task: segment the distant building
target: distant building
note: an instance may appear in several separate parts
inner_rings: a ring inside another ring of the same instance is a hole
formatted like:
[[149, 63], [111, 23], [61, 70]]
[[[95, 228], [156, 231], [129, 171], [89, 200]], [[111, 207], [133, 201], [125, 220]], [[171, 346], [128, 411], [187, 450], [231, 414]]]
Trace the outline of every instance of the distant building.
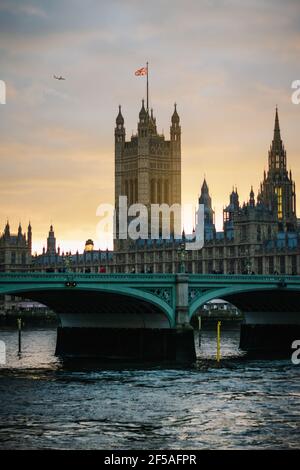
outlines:
[[274, 135], [272, 143], [269, 152], [268, 173], [264, 175], [264, 179], [261, 187], [260, 200], [266, 207], [277, 213], [280, 230], [295, 231], [297, 227], [296, 206], [296, 195], [295, 184], [292, 178], [292, 172], [287, 172], [287, 160], [285, 148], [281, 139], [278, 113], [278, 109], [276, 108]]
[[26, 271], [29, 270], [31, 265], [32, 236], [32, 230], [30, 222], [27, 231], [27, 235], [21, 231], [23, 230], [20, 223], [16, 234], [11, 233], [9, 222], [7, 222], [3, 233], [0, 237], [0, 272]]
[[[180, 119], [175, 106], [171, 120], [170, 133], [170, 140], [166, 140], [164, 135], [157, 132], [156, 119], [153, 115], [153, 111], [145, 108], [143, 99], [139, 115], [138, 130], [137, 134], [132, 136], [130, 141], [126, 141], [126, 133], [120, 105], [118, 115], [116, 119], [115, 136], [115, 205], [117, 220], [119, 215], [119, 196], [127, 196], [128, 206], [138, 202], [145, 205], [149, 211], [151, 204], [160, 204], [165, 203], [169, 205], [176, 203], [181, 204], [181, 134]], [[117, 223], [116, 229], [117, 239], [114, 246], [115, 250], [126, 249], [129, 240], [120, 240], [119, 227]], [[175, 228], [171, 220], [171, 231]]]
[[60, 252], [60, 248], [55, 249], [55, 240], [56, 240], [53, 226], [51, 225], [47, 242], [47, 250], [44, 249], [42, 254], [33, 256], [32, 261], [31, 270], [42, 272], [60, 272], [75, 271], [80, 273], [101, 272], [106, 272], [106, 267], [112, 258], [112, 252], [105, 250], [106, 251], [95, 250], [93, 241], [89, 239], [86, 241], [83, 253], [81, 254], [77, 251], [76, 253], [66, 252]]
[[[204, 205], [204, 221], [205, 243], [203, 249], [183, 252], [185, 237], [184, 231], [181, 240], [176, 240], [171, 236], [170, 240], [139, 239], [135, 241], [122, 240], [116, 243], [114, 252], [95, 250], [92, 239], [87, 240], [83, 253], [65, 254], [57, 250], [53, 226], [50, 227], [46, 250], [41, 255], [33, 257], [31, 267], [33, 271], [55, 272], [60, 271], [103, 273], [178, 273], [184, 256], [185, 269], [188, 273], [209, 274], [281, 274], [300, 275], [300, 223], [296, 216], [296, 191], [291, 172], [287, 172], [287, 161], [286, 152], [281, 139], [278, 112], [276, 108], [273, 140], [269, 152], [269, 168], [263, 179], [257, 199], [251, 186], [248, 202], [240, 204], [237, 188], [233, 188], [229, 198], [229, 204], [223, 209], [223, 231], [216, 231], [212, 201], [206, 178], [202, 185], [198, 202]], [[147, 207], [152, 203], [159, 202], [173, 203], [181, 201], [181, 175], [180, 164], [181, 158], [179, 117], [175, 106], [171, 124], [171, 137], [169, 142], [157, 133], [155, 117], [143, 105], [139, 115], [138, 134], [132, 137], [128, 143], [125, 139], [124, 120], [120, 109], [116, 120], [115, 137], [115, 157], [116, 211], [118, 211], [118, 196], [127, 195], [129, 204], [142, 201]], [[31, 244], [31, 232], [27, 244]]]

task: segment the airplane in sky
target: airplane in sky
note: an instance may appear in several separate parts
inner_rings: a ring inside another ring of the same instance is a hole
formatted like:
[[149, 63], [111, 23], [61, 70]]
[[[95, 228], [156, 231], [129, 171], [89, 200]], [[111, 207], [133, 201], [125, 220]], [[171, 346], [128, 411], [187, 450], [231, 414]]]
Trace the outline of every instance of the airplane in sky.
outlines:
[[55, 75], [53, 75], [53, 78], [59, 80], [66, 80], [64, 77], [60, 76], [59, 77]]

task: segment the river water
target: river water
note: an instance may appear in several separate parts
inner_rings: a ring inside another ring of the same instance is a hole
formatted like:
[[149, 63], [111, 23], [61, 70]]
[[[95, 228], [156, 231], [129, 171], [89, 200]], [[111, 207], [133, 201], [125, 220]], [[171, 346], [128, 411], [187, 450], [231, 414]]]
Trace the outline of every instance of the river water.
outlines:
[[198, 360], [196, 367], [179, 369], [154, 367], [150, 368], [124, 366], [112, 369], [95, 366], [89, 369], [65, 368], [53, 354], [56, 340], [56, 330], [52, 328], [42, 329], [28, 329], [23, 332], [22, 357], [17, 356], [17, 332], [10, 329], [0, 329], [0, 340], [5, 342], [7, 350], [7, 365], [0, 365], [0, 448], [5, 449], [170, 449], [284, 449], [300, 447], [300, 366], [293, 365], [290, 360], [269, 359], [264, 360], [250, 359], [238, 351], [239, 330], [222, 331], [222, 361], [218, 367], [215, 361], [216, 341], [215, 331], [204, 331], [200, 349], [196, 338]]

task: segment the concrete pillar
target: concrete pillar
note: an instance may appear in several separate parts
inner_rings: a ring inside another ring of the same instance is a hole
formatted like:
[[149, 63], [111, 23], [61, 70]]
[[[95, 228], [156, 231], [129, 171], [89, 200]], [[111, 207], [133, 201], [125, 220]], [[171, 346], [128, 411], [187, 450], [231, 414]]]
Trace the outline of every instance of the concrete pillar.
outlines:
[[189, 308], [188, 301], [188, 281], [189, 275], [184, 273], [182, 274], [176, 274], [176, 310], [175, 312], [176, 324], [181, 326], [185, 325], [189, 325], [189, 317], [188, 313]]
[[196, 359], [196, 355], [194, 337], [194, 332], [189, 322], [188, 288], [188, 282], [189, 278], [188, 274], [176, 274], [176, 305], [175, 309], [176, 327], [175, 331], [176, 337], [176, 363], [193, 363]]

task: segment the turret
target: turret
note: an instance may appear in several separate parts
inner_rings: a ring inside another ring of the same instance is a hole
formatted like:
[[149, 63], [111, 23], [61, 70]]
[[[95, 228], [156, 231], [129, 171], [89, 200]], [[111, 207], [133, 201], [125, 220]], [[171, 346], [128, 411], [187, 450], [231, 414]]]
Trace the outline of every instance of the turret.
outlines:
[[142, 101], [142, 106], [140, 111], [139, 114], [138, 133], [139, 137], [146, 137], [148, 136], [149, 118], [148, 112], [146, 110], [144, 104], [144, 98]]
[[27, 239], [29, 252], [31, 255], [32, 251], [32, 229], [30, 221], [29, 223], [27, 233]]
[[47, 240], [47, 253], [51, 254], [55, 254], [56, 252], [56, 240], [54, 232], [53, 225], [50, 226], [49, 234]]
[[171, 142], [175, 142], [179, 144], [180, 146], [181, 134], [180, 119], [177, 110], [177, 106], [175, 102], [174, 107], [174, 111], [171, 119], [171, 123], [170, 132]]
[[253, 190], [253, 186], [251, 186], [250, 196], [249, 203], [250, 207], [255, 207], [255, 195]]
[[232, 207], [233, 211], [238, 210], [239, 208], [239, 196], [237, 190], [237, 188], [233, 188], [232, 193], [230, 195], [230, 204]]
[[18, 241], [22, 241], [23, 236], [22, 231], [21, 223], [19, 221], [18, 232]]
[[270, 148], [269, 155], [269, 170], [272, 170], [276, 172], [282, 171], [286, 172], [286, 152], [281, 138], [279, 120], [278, 112], [278, 108], [276, 106], [275, 119], [274, 131], [273, 140]]
[[205, 177], [201, 188], [201, 193], [198, 201], [199, 205], [202, 204], [204, 205], [204, 220], [205, 240], [209, 240], [213, 238], [215, 233], [214, 218], [214, 212], [212, 208], [212, 201], [209, 193], [209, 189]]
[[121, 105], [119, 105], [119, 112], [116, 119], [115, 136], [115, 142], [125, 142], [125, 134], [124, 119], [121, 110]]
[[10, 228], [8, 220], [7, 221], [4, 231], [4, 236], [5, 240], [9, 240], [10, 238]]

